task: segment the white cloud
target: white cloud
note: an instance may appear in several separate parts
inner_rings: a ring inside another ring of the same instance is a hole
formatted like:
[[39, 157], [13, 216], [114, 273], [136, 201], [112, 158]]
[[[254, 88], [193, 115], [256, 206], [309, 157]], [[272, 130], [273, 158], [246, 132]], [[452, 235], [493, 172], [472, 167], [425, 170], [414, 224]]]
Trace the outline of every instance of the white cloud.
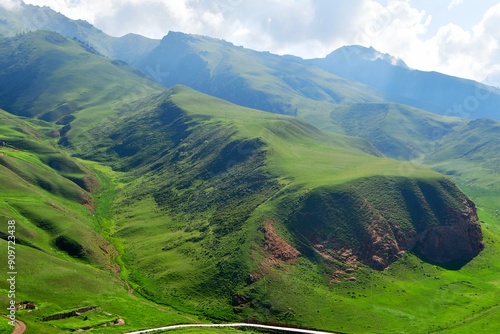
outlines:
[[401, 0], [392, 0], [385, 6], [379, 2], [374, 0], [369, 0], [364, 3], [363, 9], [361, 14], [356, 22], [357, 30], [353, 43], [373, 47], [379, 51], [390, 54], [405, 61], [410, 67], [427, 69], [429, 64], [436, 64], [436, 55], [435, 45], [426, 45], [425, 36], [431, 21], [431, 16], [424, 11], [412, 7], [409, 1]]
[[411, 67], [423, 70], [437, 71], [452, 75], [483, 81], [488, 80], [489, 84], [500, 85], [498, 80], [500, 68], [500, 31], [497, 26], [500, 21], [500, 4], [490, 8], [473, 28], [466, 30], [456, 24], [448, 24], [441, 27], [432, 35], [428, 37], [428, 29], [432, 17], [424, 11], [415, 9], [409, 0], [389, 0], [385, 6], [378, 1], [369, 0], [364, 3], [362, 14], [357, 21], [358, 31], [355, 37], [355, 42], [367, 46], [372, 46], [379, 51], [389, 53], [404, 60]]
[[465, 30], [459, 26], [450, 24], [440, 28], [436, 35], [425, 43], [432, 46], [437, 50], [437, 62], [433, 65], [441, 71], [463, 77], [470, 78], [480, 81], [489, 80], [490, 84], [499, 85], [498, 76], [500, 54], [500, 33], [498, 30], [498, 23], [500, 20], [500, 4], [489, 9], [484, 15], [482, 20], [469, 31]]
[[8, 10], [19, 10], [21, 7], [21, 1], [19, 0], [0, 0], [0, 7], [2, 7]]
[[390, 1], [387, 6], [381, 5], [378, 1], [370, 0], [365, 2], [362, 13], [356, 23], [358, 27], [358, 33], [356, 37], [356, 42], [362, 44], [372, 44], [376, 49], [377, 47], [385, 49], [389, 48], [405, 50], [411, 45], [418, 42], [421, 36], [426, 32], [431, 18], [425, 11], [420, 11], [412, 7], [408, 1]]
[[464, 0], [452, 0], [448, 5], [448, 10], [451, 10], [456, 7], [463, 3]]
[[95, 25], [107, 33], [117, 37], [132, 32], [155, 38], [161, 38], [171, 30], [206, 35], [226, 39], [236, 44], [260, 50], [285, 53], [297, 53], [305, 57], [314, 57], [340, 46], [342, 38], [345, 34], [352, 33], [351, 19], [355, 17], [364, 0], [328, 0], [261, 0], [257, 1], [239, 0], [114, 0], [107, 1], [94, 0], [24, 0], [27, 3], [41, 6], [45, 5], [73, 19], [83, 19]]
[[489, 85], [494, 86], [498, 88], [500, 88], [500, 65], [495, 65], [489, 72], [489, 73], [483, 81], [483, 83]]
[[107, 13], [113, 10], [114, 1], [81, 0], [23, 0], [25, 4], [30, 4], [40, 6], [47, 6], [56, 11], [72, 19], [80, 19], [85, 20], [93, 24], [95, 23], [95, 18], [103, 13]]

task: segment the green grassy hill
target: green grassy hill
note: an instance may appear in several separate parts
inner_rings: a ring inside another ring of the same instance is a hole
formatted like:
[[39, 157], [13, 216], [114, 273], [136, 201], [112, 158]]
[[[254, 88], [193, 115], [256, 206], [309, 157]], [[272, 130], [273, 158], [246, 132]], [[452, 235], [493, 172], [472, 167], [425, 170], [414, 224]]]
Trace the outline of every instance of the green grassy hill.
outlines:
[[[111, 190], [107, 186], [107, 178], [57, 148], [52, 135], [56, 128], [54, 124], [19, 118], [0, 109], [0, 182], [2, 186], [0, 192], [0, 216], [2, 220], [0, 231], [0, 255], [7, 259], [8, 220], [15, 219], [16, 253], [16, 302], [33, 302], [36, 310], [19, 310], [17, 316], [28, 324], [28, 333], [59, 333], [113, 322], [120, 318], [124, 318], [127, 324], [105, 332], [121, 332], [126, 328], [130, 330], [149, 326], [153, 323], [159, 325], [189, 321], [167, 309], [160, 311], [154, 306], [128, 293], [126, 283], [118, 274], [120, 267], [117, 263], [118, 252], [103, 232], [103, 222], [107, 212], [106, 203], [95, 197], [107, 196]], [[42, 318], [92, 306], [99, 306], [96, 310], [62, 320], [42, 321]], [[3, 310], [9, 304], [7, 282], [3, 279], [0, 285], [1, 296], [0, 300]]]
[[[0, 39], [0, 105], [11, 113], [22, 116], [35, 117], [67, 126], [79, 111], [92, 109], [92, 119], [81, 120], [81, 122], [96, 124], [118, 105], [129, 102], [154, 92], [154, 84], [137, 75], [138, 71], [119, 61], [111, 60], [95, 55], [79, 43], [63, 37], [57, 33], [45, 31], [39, 31], [10, 38]], [[83, 124], [77, 126], [82, 128]]]
[[[452, 183], [431, 170], [380, 157], [378, 151], [366, 142], [323, 132], [297, 119], [243, 108], [196, 92], [184, 87], [176, 87], [170, 91], [138, 102], [135, 112], [126, 113], [92, 131], [92, 135], [108, 138], [96, 147], [88, 146], [80, 153], [83, 158], [94, 158], [132, 175], [130, 183], [123, 186], [114, 207], [116, 235], [123, 243], [123, 256], [131, 281], [142, 294], [158, 302], [174, 305], [177, 309], [225, 320], [252, 319], [339, 330], [328, 322], [331, 313], [313, 315], [304, 309], [304, 305], [313, 305], [319, 294], [306, 292], [307, 285], [323, 293], [347, 282], [346, 270], [365, 284], [376, 275], [370, 268], [381, 269], [398, 260], [418, 264], [416, 255], [405, 255], [405, 251], [411, 251], [426, 260], [439, 254], [440, 258], [431, 259], [444, 265], [463, 266], [466, 262], [458, 262], [446, 257], [482, 247], [464, 239], [477, 240], [478, 224], [467, 225], [473, 219], [475, 208]], [[434, 242], [432, 231], [454, 243], [441, 245], [443, 254], [426, 244]], [[403, 326], [404, 322], [379, 314], [382, 325]], [[471, 234], [454, 233], [445, 226], [469, 226]], [[413, 168], [411, 177], [402, 176], [402, 170]], [[349, 314], [362, 311], [349, 303]], [[333, 298], [319, 309], [332, 307]], [[351, 283], [361, 287], [363, 283]]]
[[496, 190], [500, 190], [500, 179], [498, 171], [500, 170], [500, 161], [497, 153], [500, 148], [500, 141], [497, 136], [500, 130], [500, 122], [486, 119], [480, 119], [467, 122], [437, 143], [436, 148], [426, 157], [425, 162], [441, 172], [448, 174], [462, 183], [471, 186], [477, 186], [487, 189]]
[[[240, 107], [178, 85], [167, 91], [136, 75], [130, 68], [85, 51], [81, 45], [53, 33], [41, 32], [0, 40], [5, 54], [26, 53], [25, 63], [7, 65], [0, 76], [0, 82], [9, 90], [7, 82], [15, 82], [20, 89], [3, 95], [0, 106], [9, 111], [0, 113], [0, 170], [2, 218], [18, 220], [19, 254], [19, 300], [35, 302], [39, 309], [18, 312], [32, 333], [58, 333], [95, 325], [93, 332], [119, 332], [183, 322], [245, 320], [282, 323], [341, 332], [424, 332], [449, 329], [458, 332], [472, 329], [493, 332], [498, 329], [497, 275], [500, 234], [493, 196], [487, 206], [478, 207], [483, 220], [484, 248], [474, 205], [448, 178], [425, 167], [386, 158], [367, 140], [324, 132], [296, 118]], [[99, 305], [99, 310], [62, 320], [41, 321], [43, 317]], [[53, 106], [76, 103], [79, 108], [58, 115]], [[11, 76], [35, 67], [45, 76]], [[126, 325], [100, 327], [119, 318], [125, 319]], [[2, 225], [2, 242], [5, 246], [6, 228]], [[79, 91], [86, 91], [87, 98], [79, 100]], [[2, 281], [0, 287], [5, 292], [8, 283]], [[1, 304], [8, 302], [3, 292]]]
[[428, 151], [430, 147], [447, 135], [457, 130], [461, 125], [465, 124], [466, 120], [453, 117], [444, 117], [403, 105], [383, 103], [369, 103], [367, 104], [354, 104], [337, 106], [330, 113], [330, 122], [337, 125], [342, 133], [363, 138], [369, 141], [387, 156], [401, 160], [413, 160]]
[[347, 135], [356, 136], [366, 139], [386, 156], [402, 160], [410, 161], [415, 164], [429, 166], [449, 176], [462, 185], [474, 186], [492, 190], [499, 190], [499, 184], [498, 171], [500, 167], [497, 155], [499, 147], [498, 134], [500, 122], [486, 119], [469, 120], [432, 114], [421, 110], [402, 105], [390, 104], [376, 104], [355, 104], [336, 107], [330, 114], [330, 121], [338, 127], [338, 131]]

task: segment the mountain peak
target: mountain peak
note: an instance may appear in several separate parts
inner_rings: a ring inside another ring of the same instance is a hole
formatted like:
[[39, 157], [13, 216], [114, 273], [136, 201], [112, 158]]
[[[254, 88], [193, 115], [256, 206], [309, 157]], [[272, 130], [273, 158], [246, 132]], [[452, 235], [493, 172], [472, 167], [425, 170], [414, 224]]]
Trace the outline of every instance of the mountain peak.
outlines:
[[359, 45], [350, 45], [348, 46], [344, 46], [336, 50], [329, 54], [326, 58], [342, 56], [349, 60], [355, 58], [359, 60], [372, 61], [383, 61], [391, 65], [401, 67], [408, 69], [409, 68], [404, 61], [400, 58], [395, 57], [387, 53], [383, 53], [374, 49], [371, 45], [370, 47], [366, 47]]
[[186, 33], [175, 31], [170, 31], [162, 38], [165, 39], [189, 39], [191, 35]]
[[162, 38], [162, 44], [170, 42], [185, 42], [192, 41], [205, 42], [209, 42], [221, 44], [227, 46], [234, 46], [233, 44], [225, 40], [197, 34], [192, 34], [181, 32], [173, 31], [169, 31], [167, 35]]

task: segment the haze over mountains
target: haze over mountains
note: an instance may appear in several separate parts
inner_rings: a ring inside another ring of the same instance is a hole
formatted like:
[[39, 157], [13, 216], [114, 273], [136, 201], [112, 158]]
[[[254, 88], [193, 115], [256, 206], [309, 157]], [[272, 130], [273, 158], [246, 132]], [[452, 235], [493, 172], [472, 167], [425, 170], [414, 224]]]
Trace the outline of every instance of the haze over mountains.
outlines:
[[[41, 29], [51, 30], [72, 38], [76, 38], [90, 44], [98, 52], [108, 57], [123, 60], [142, 69], [153, 78], [167, 86], [179, 83], [187, 84], [201, 91], [247, 106], [283, 113], [293, 112], [284, 106], [278, 111], [278, 106], [273, 104], [266, 107], [253, 100], [254, 106], [230, 92], [210, 92], [210, 81], [222, 76], [227, 84], [226, 76], [231, 77], [231, 71], [226, 66], [234, 66], [228, 57], [227, 50], [232, 50], [238, 55], [237, 49], [244, 53], [237, 59], [247, 66], [245, 60], [275, 69], [282, 77], [274, 85], [287, 86], [313, 100], [325, 100], [326, 96], [335, 103], [353, 101], [342, 94], [335, 96], [329, 95], [328, 90], [322, 92], [325, 83], [317, 80], [326, 79], [330, 86], [332, 78], [322, 78], [325, 74], [315, 72], [316, 78], [302, 77], [302, 72], [296, 63], [310, 64], [357, 83], [364, 83], [385, 101], [401, 103], [443, 115], [470, 118], [485, 118], [500, 119], [496, 107], [500, 102], [500, 90], [475, 82], [433, 72], [425, 72], [409, 69], [403, 61], [369, 48], [358, 46], [346, 46], [334, 51], [323, 59], [304, 60], [298, 57], [278, 56], [260, 52], [252, 52], [215, 39], [199, 36], [189, 36], [182, 34], [171, 33], [162, 42], [131, 34], [118, 38], [109, 36], [84, 21], [71, 20], [47, 7], [40, 7], [22, 4], [23, 11], [10, 12], [0, 7], [0, 13], [5, 17], [0, 26], [0, 35], [11, 36], [17, 32]], [[157, 57], [175, 51], [175, 56], [168, 64]], [[217, 49], [207, 44], [225, 45], [226, 52], [211, 53]], [[258, 85], [247, 76], [242, 79], [255, 90]], [[183, 69], [186, 73], [183, 77], [171, 72], [172, 66], [179, 72]], [[294, 75], [284, 77], [282, 70], [294, 71]], [[201, 71], [195, 79], [189, 74], [190, 71]], [[181, 61], [185, 62], [174, 66], [173, 61]], [[211, 76], [202, 78], [208, 72]], [[244, 73], [236, 74], [235, 79]], [[197, 51], [196, 44], [202, 48]], [[218, 72], [211, 73], [216, 67]], [[251, 71], [251, 65], [246, 70]]]
[[435, 72], [424, 72], [408, 68], [402, 60], [395, 59], [389, 55], [383, 55], [375, 50], [358, 46], [347, 46], [336, 50], [323, 59], [317, 59], [306, 61], [335, 74], [359, 82], [364, 83], [376, 90], [387, 99], [394, 102], [405, 104], [443, 115], [456, 116], [467, 118], [486, 118], [499, 119], [497, 107], [500, 103], [499, 95], [500, 90], [469, 80], [461, 79]]
[[22, 10], [8, 10], [0, 5], [0, 35], [8, 37], [21, 32], [26, 32], [44, 29], [57, 32], [64, 36], [81, 40], [93, 46], [97, 52], [112, 58], [119, 59], [129, 62], [133, 62], [138, 57], [156, 47], [160, 41], [149, 39], [140, 35], [131, 34], [118, 38], [107, 35], [87, 22], [80, 20], [72, 20], [59, 13], [54, 11], [48, 7], [42, 7], [21, 3]]
[[[19, 299], [35, 303], [36, 310], [18, 310], [32, 332], [58, 333], [92, 328], [92, 332], [122, 332], [186, 322], [253, 321], [299, 326], [337, 332], [495, 332], [499, 329], [498, 280], [500, 245], [500, 157], [500, 94], [497, 89], [467, 80], [409, 69], [403, 61], [361, 46], [342, 47], [325, 58], [309, 60], [250, 50], [210, 37], [171, 32], [159, 42], [136, 35], [113, 38], [85, 22], [71, 20], [47, 8], [25, 5], [18, 13], [0, 9], [0, 202], [1, 215], [17, 221]], [[0, 242], [5, 245], [10, 232], [2, 225]], [[448, 110], [457, 102], [468, 114]], [[9, 290], [4, 280], [0, 289]]]

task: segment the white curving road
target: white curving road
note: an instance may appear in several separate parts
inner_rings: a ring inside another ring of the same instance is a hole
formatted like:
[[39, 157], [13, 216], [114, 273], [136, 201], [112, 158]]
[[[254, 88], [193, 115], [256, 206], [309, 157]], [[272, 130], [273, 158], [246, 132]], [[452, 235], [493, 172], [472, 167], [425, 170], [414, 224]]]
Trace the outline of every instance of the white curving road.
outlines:
[[289, 333], [317, 334], [332, 334], [334, 333], [319, 331], [302, 329], [274, 326], [254, 324], [242, 323], [231, 323], [227, 324], [191, 324], [175, 325], [158, 328], [149, 329], [137, 331], [126, 333], [127, 334], [136, 334], [151, 333], [157, 331], [163, 331], [167, 330], [187, 328], [216, 327], [247, 327], [261, 329], [267, 329], [286, 332]]

